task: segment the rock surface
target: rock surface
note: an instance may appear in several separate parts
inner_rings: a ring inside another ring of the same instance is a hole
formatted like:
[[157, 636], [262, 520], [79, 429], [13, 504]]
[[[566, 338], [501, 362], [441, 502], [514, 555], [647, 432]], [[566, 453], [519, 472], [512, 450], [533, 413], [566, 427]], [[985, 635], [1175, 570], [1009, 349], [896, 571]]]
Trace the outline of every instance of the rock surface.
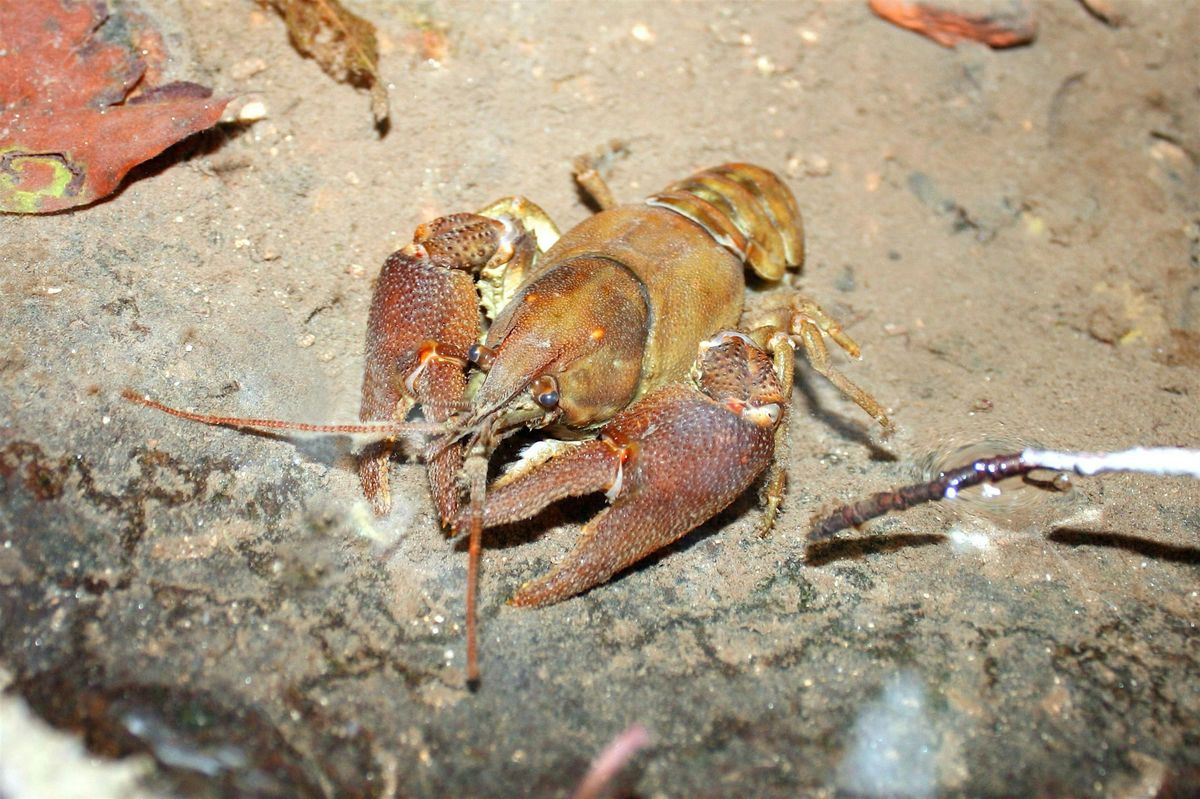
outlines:
[[[291, 51], [279, 19], [242, 0], [152, 7], [190, 73], [220, 93], [262, 101], [266, 114], [170, 152], [110, 200], [78, 213], [0, 220], [0, 659], [31, 708], [106, 755], [148, 751], [159, 763], [152, 785], [183, 796], [567, 796], [608, 741], [637, 721], [653, 736], [614, 786], [644, 796], [1023, 795], [1124, 796], [1196, 790], [1200, 765], [1200, 486], [1190, 481], [1099, 477], [1058, 498], [1020, 488], [1021, 514], [989, 514], [986, 502], [913, 510], [805, 557], [803, 535], [820, 508], [914, 478], [922, 459], [990, 438], [1069, 449], [1200, 444], [1200, 212], [1197, 3], [1133, 3], [1121, 27], [1105, 26], [1077, 3], [1042, 4], [1036, 44], [1010, 51], [941, 48], [877, 19], [864, 4], [435, 4], [354, 3], [380, 29], [384, 76], [392, 83], [393, 129], [380, 140], [361, 97]], [[700, 168], [740, 158], [782, 171], [806, 214], [809, 258], [800, 285], [849, 325], [865, 356], [845, 370], [889, 406], [901, 432], [885, 445], [871, 440], [867, 419], [807, 369], [794, 399], [789, 496], [773, 536], [759, 539], [753, 494], [656, 559], [583, 596], [534, 612], [506, 607], [503, 599], [562, 554], [597, 502], [570, 503], [518, 528], [487, 534], [481, 587], [483, 687], [471, 694], [462, 682], [465, 555], [438, 531], [420, 466], [395, 466], [393, 514], [373, 520], [340, 441], [292, 442], [190, 425], [120, 401], [124, 385], [193, 409], [322, 421], [355, 417], [365, 321], [373, 274], [421, 221], [520, 192], [570, 226], [588, 213], [570, 180], [571, 159], [616, 138], [631, 151], [610, 175], [618, 197], [636, 199]]]

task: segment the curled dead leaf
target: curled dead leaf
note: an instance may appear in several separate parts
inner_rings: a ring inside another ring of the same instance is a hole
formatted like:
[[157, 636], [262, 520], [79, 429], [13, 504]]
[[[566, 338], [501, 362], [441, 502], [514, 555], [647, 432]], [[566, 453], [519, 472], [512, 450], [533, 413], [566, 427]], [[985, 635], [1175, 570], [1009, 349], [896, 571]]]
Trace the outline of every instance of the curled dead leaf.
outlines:
[[384, 123], [389, 117], [389, 98], [378, 68], [379, 59], [375, 25], [342, 7], [338, 0], [260, 0], [275, 9], [285, 21], [292, 44], [300, 53], [315, 60], [326, 73], [337, 80], [368, 89], [371, 95], [371, 110], [377, 125]]

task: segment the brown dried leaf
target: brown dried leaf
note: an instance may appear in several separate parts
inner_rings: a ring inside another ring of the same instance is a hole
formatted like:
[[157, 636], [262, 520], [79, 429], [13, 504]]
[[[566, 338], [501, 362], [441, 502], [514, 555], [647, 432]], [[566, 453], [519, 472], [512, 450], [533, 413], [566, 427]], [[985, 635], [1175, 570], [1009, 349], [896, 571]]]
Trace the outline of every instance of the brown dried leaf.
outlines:
[[371, 109], [377, 125], [382, 124], [390, 116], [388, 95], [378, 69], [378, 50], [375, 25], [344, 8], [338, 0], [264, 0], [282, 16], [287, 26], [292, 44], [300, 53], [315, 60], [325, 72], [336, 80], [369, 89], [371, 94]]

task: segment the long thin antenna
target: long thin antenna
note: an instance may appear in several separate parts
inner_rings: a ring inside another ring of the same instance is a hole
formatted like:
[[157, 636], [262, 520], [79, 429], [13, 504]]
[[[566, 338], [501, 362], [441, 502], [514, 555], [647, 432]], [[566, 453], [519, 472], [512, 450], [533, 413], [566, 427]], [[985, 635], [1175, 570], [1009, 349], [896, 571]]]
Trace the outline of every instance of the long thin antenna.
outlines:
[[469, 686], [476, 687], [481, 679], [477, 657], [477, 608], [478, 576], [481, 557], [482, 520], [482, 509], [486, 485], [487, 463], [486, 458], [473, 454], [466, 462], [465, 467], [469, 481], [469, 554], [467, 578], [466, 615], [467, 681]]
[[120, 394], [128, 401], [183, 419], [208, 425], [264, 431], [286, 431], [323, 434], [371, 435], [384, 439], [407, 433], [440, 432], [445, 430], [445, 425], [433, 422], [385, 422], [346, 424], [315, 424], [273, 419], [236, 417], [192, 412], [169, 406], [125, 387]]
[[1017, 454], [1000, 455], [978, 460], [966, 466], [942, 473], [934, 480], [877, 493], [861, 501], [840, 507], [813, 526], [809, 536], [809, 542], [825, 541], [844, 529], [859, 526], [872, 519], [919, 504], [955, 498], [961, 490], [987, 482], [996, 482], [1011, 477], [1024, 476], [1035, 470], [1051, 470], [1089, 476], [1107, 472], [1130, 472], [1164, 476], [1182, 476], [1200, 479], [1200, 450], [1177, 448], [1139, 448], [1108, 453], [1075, 453], [1030, 449]]

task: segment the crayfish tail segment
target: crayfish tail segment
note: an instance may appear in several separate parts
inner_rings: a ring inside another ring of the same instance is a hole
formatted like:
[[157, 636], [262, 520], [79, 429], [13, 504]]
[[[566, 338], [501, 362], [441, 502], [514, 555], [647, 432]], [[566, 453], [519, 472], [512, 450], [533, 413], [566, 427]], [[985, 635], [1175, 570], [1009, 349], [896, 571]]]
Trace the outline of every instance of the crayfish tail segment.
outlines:
[[703, 171], [670, 186], [663, 192], [649, 199], [648, 204], [669, 208], [704, 227], [716, 241], [732, 251], [757, 274], [767, 280], [779, 280], [788, 269], [800, 266], [804, 260], [803, 221], [793, 195], [786, 185], [770, 171], [751, 164], [731, 163]]

